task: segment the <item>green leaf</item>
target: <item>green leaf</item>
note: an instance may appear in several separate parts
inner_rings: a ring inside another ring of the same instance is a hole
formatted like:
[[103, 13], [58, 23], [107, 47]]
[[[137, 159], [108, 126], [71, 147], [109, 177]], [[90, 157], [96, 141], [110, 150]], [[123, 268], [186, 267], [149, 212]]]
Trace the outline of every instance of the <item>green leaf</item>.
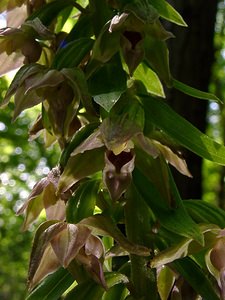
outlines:
[[73, 2], [72, 0], [68, 0], [60, 1], [62, 0], [57, 0], [52, 2], [41, 6], [41, 8], [34, 12], [27, 20], [32, 20], [36, 18], [40, 19], [40, 20], [45, 26], [49, 26], [51, 23], [57, 16], [62, 10], [69, 6], [72, 6]]
[[[97, 284], [93, 281], [88, 280], [78, 285], [72, 290], [69, 292], [65, 298], [65, 300], [72, 300], [76, 299], [83, 300], [96, 300], [103, 299], [100, 297], [102, 297], [105, 291], [101, 286]], [[119, 273], [113, 272], [109, 272], [111, 273], [105, 273], [105, 278], [107, 286], [109, 289], [116, 285], [122, 284], [120, 283], [127, 284], [128, 282], [128, 278], [124, 275]]]
[[74, 150], [77, 147], [87, 138], [88, 138], [91, 133], [96, 129], [99, 124], [97, 123], [90, 123], [82, 127], [75, 133], [70, 142], [66, 147], [62, 153], [60, 159], [60, 166], [64, 167], [69, 159], [71, 154]]
[[[65, 80], [68, 84], [73, 89], [74, 97], [72, 104], [72, 108], [71, 106], [67, 106], [67, 110], [68, 110], [72, 111], [70, 112], [67, 111], [67, 115], [73, 115], [73, 114], [77, 109], [79, 105], [79, 101], [81, 100], [83, 107], [89, 115], [91, 120], [95, 120], [96, 121], [95, 113], [92, 105], [91, 98], [91, 97], [88, 91], [88, 88], [86, 80], [85, 75], [81, 68], [77, 67], [78, 68], [63, 68], [61, 71], [65, 78]], [[66, 121], [67, 121], [68, 127], [70, 123], [68, 117]]]
[[87, 67], [87, 72], [88, 74], [93, 72], [93, 66], [95, 71], [95, 65], [99, 63], [105, 63], [109, 61], [118, 51], [120, 46], [120, 33], [118, 32], [109, 32], [109, 24], [107, 23], [102, 29], [96, 40], [94, 44], [92, 57], [90, 62]]
[[[136, 157], [136, 167], [145, 175], [147, 179], [151, 181], [160, 194], [162, 198], [162, 200], [167, 204], [165, 205], [170, 206], [172, 201], [171, 196], [169, 183], [168, 168], [165, 160], [161, 157], [156, 158], [150, 154], [151, 155], [147, 155], [143, 150], [137, 148], [135, 149]], [[162, 182], [164, 182], [163, 186]], [[151, 170], [151, 172], [148, 171]]]
[[[124, 210], [126, 234], [130, 241], [134, 243], [151, 247], [152, 243], [149, 233], [152, 229], [152, 213], [150, 209], [133, 183], [131, 183], [130, 186], [124, 196], [126, 203], [124, 206]], [[155, 299], [156, 294], [155, 271], [148, 267], [148, 264], [150, 257], [147, 258], [142, 256], [134, 255], [130, 255], [131, 267], [131, 277], [132, 283], [135, 287], [135, 291], [137, 299], [148, 299], [149, 294], [149, 290], [152, 290], [152, 298]], [[151, 252], [149, 256], [153, 253]]]
[[76, 190], [74, 194], [69, 200], [67, 204], [66, 214], [66, 218], [68, 223], [73, 223], [75, 224], [79, 222], [83, 219], [88, 217], [92, 215], [95, 207], [98, 189], [99, 187], [99, 182], [97, 181], [89, 181], [84, 183]]
[[107, 2], [104, 0], [91, 0], [93, 1], [89, 1], [89, 7], [92, 18], [91, 23], [92, 21], [92, 26], [96, 37], [100, 34], [102, 29], [107, 22], [111, 19], [112, 15], [112, 11], [109, 6]]
[[64, 9], [58, 14], [58, 18], [57, 23], [55, 28], [55, 32], [60, 33], [62, 31], [63, 27], [69, 18], [72, 12], [73, 8], [72, 6], [69, 6]]
[[149, 35], [147, 36], [155, 40], [155, 42], [159, 40], [164, 41], [165, 41], [170, 38], [174, 38], [174, 37], [173, 33], [170, 32], [165, 29], [160, 21], [161, 20], [156, 20], [152, 25], [151, 23], [146, 26], [146, 33]]
[[40, 285], [31, 292], [26, 299], [27, 300], [54, 300], [59, 299], [59, 298], [71, 285], [74, 281], [74, 279], [70, 273], [65, 269], [64, 268], [60, 268], [55, 272], [54, 273], [47, 276], [40, 284]]
[[80, 39], [80, 38], [89, 37], [93, 36], [93, 31], [92, 24], [91, 20], [92, 18], [91, 14], [81, 14], [79, 18], [74, 26], [66, 38], [65, 41], [69, 43], [70, 42]]
[[181, 26], [187, 26], [186, 22], [184, 21], [182, 17], [167, 1], [163, 0], [151, 0], [151, 4], [156, 8], [160, 16], [172, 22]]
[[167, 266], [163, 266], [157, 273], [157, 283], [158, 291], [160, 295], [161, 300], [167, 300], [174, 284], [175, 280], [175, 273]]
[[80, 223], [92, 228], [96, 234], [110, 236], [114, 238], [120, 245], [122, 247], [130, 253], [131, 253], [142, 256], [148, 256], [150, 252], [151, 251], [147, 248], [143, 246], [137, 245], [129, 241], [121, 232], [112, 219], [108, 216], [107, 217], [103, 215], [98, 214], [87, 218], [82, 220]]
[[189, 238], [183, 239], [175, 243], [173, 241], [172, 246], [171, 246], [167, 248], [162, 251], [152, 259], [151, 264], [152, 267], [155, 268], [161, 267], [174, 261], [181, 258], [192, 255], [197, 254], [204, 249], [207, 249], [212, 247], [218, 239], [217, 237], [220, 231], [221, 231], [219, 227], [213, 224], [201, 224], [200, 226], [199, 224], [199, 229], [204, 236], [204, 245], [202, 246], [197, 243], [192, 239], [194, 238]]
[[93, 97], [95, 102], [101, 106], [108, 112], [110, 111], [113, 106], [114, 106], [119, 99], [122, 93], [121, 91], [116, 91], [118, 92], [111, 92], [98, 95], [96, 95]]
[[201, 295], [203, 299], [208, 300], [218, 300], [220, 299], [218, 295], [216, 294], [215, 289], [212, 285], [204, 271], [191, 259], [191, 258], [187, 257], [180, 260], [178, 260], [172, 263], [172, 265], [184, 278], [193, 288], [197, 293]]
[[121, 283], [126, 284], [129, 282], [129, 279], [123, 274], [115, 272], [109, 272], [111, 273], [106, 273], [105, 277], [108, 288], [110, 288], [116, 285]]
[[128, 293], [128, 291], [124, 286], [124, 284], [117, 284], [111, 288], [106, 292], [104, 294], [102, 300], [124, 300]]
[[151, 36], [146, 36], [145, 39], [145, 60], [150, 67], [154, 70], [161, 80], [163, 80], [169, 88], [171, 85], [171, 80], [172, 80], [170, 72], [169, 63], [169, 52], [165, 41], [162, 41], [155, 38], [149, 37]]
[[190, 244], [193, 242], [193, 239], [189, 238], [190, 239], [184, 239], [179, 243], [177, 243], [173, 246], [164, 250], [154, 257], [151, 262], [151, 267], [154, 268], [162, 267], [166, 264], [168, 264], [172, 262], [187, 256], [189, 253]]
[[83, 153], [70, 157], [60, 178], [58, 186], [58, 193], [62, 192], [62, 193], [66, 191], [73, 185], [81, 179], [94, 174], [95, 173], [103, 169], [104, 165], [104, 151], [103, 147], [98, 149], [90, 150], [91, 151], [86, 151]]
[[187, 210], [192, 218], [193, 218], [195, 222], [200, 223], [209, 223], [218, 225], [221, 229], [225, 227], [225, 211], [217, 207], [216, 206], [201, 200], [184, 200], [184, 205]]
[[156, 73], [149, 68], [144, 64], [142, 63], [143, 64], [139, 64], [133, 75], [136, 80], [141, 80], [145, 86], [148, 92], [157, 96], [165, 98], [164, 90], [162, 85]]
[[188, 214], [183, 205], [182, 201], [179, 196], [175, 191], [172, 191], [172, 198], [175, 202], [174, 207], [170, 207], [164, 200], [159, 192], [150, 180], [147, 179], [140, 170], [135, 169], [133, 173], [133, 177], [134, 183], [137, 189], [153, 212], [161, 225], [171, 232], [178, 234], [182, 236], [194, 239], [201, 244], [203, 244], [203, 238], [201, 233], [197, 225], [191, 218]]
[[185, 147], [191, 151], [204, 158], [222, 165], [225, 165], [225, 147], [222, 145], [216, 142], [200, 131], [190, 123], [174, 111], [165, 103], [159, 99], [156, 99], [152, 97], [145, 97], [145, 96], [141, 98], [147, 115], [149, 120], [172, 138], [179, 144]]
[[173, 82], [173, 87], [182, 92], [186, 94], [195, 98], [206, 100], [216, 101], [217, 102], [222, 103], [222, 102], [218, 97], [213, 94], [205, 92], [199, 90], [189, 86], [175, 79], [173, 79], [172, 84]]
[[77, 299], [82, 300], [97, 300], [101, 299], [104, 292], [104, 288], [93, 281], [89, 280], [90, 281], [86, 281], [79, 284], [67, 294], [64, 300], [73, 300]]
[[125, 10], [130, 12], [137, 18], [143, 22], [143, 23], [152, 24], [157, 21], [157, 20], [159, 17], [158, 13], [153, 6], [149, 2], [151, 1], [145, 2], [147, 1], [130, 1], [130, 3], [128, 2], [125, 7]]
[[126, 86], [127, 79], [126, 72], [123, 70], [120, 58], [119, 56], [115, 56], [111, 61], [107, 63], [94, 73], [88, 81], [89, 91], [94, 97], [94, 101], [104, 108], [106, 111], [110, 111], [112, 107], [113, 107], [120, 97], [122, 93], [126, 90], [127, 84]]
[[115, 55], [110, 61], [106, 63], [93, 74], [88, 81], [89, 90], [92, 95], [99, 95], [105, 93], [123, 91], [126, 89], [126, 73], [123, 69], [121, 61], [119, 55]]
[[152, 223], [151, 217], [152, 213], [148, 206], [135, 186], [132, 182], [124, 196], [126, 203], [124, 209], [125, 220], [126, 228], [126, 235], [132, 242], [143, 245], [149, 245], [149, 238], [148, 234], [151, 229], [151, 221]]
[[83, 37], [68, 43], [64, 47], [59, 49], [56, 54], [53, 60], [52, 64], [52, 68], [54, 68], [60, 70], [63, 68], [70, 68], [78, 66], [79, 64], [91, 49], [93, 45], [93, 40], [89, 38]]

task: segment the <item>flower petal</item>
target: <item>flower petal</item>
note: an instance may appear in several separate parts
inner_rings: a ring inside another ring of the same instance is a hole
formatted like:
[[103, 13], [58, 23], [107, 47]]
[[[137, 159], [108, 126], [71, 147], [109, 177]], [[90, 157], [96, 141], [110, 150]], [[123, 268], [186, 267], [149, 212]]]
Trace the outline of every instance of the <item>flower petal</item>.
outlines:
[[85, 244], [87, 240], [91, 233], [91, 230], [86, 227], [87, 226], [71, 224], [67, 224], [65, 228], [57, 235], [51, 240], [51, 244], [55, 253], [59, 260], [62, 266], [66, 268], [69, 264], [76, 256], [80, 250]]

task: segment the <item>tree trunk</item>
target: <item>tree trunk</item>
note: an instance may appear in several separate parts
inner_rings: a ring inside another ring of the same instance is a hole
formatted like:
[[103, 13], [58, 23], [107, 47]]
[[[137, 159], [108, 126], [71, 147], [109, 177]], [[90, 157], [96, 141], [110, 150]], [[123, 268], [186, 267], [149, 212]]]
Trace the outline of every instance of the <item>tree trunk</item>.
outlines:
[[[173, 76], [177, 79], [200, 90], [207, 91], [210, 80], [211, 69], [214, 58], [214, 49], [213, 44], [214, 30], [218, 1], [214, 0], [170, 0], [171, 4], [179, 11], [188, 25], [188, 28], [171, 25], [167, 28], [174, 33], [177, 38], [169, 40], [170, 57], [171, 71]], [[168, 92], [168, 101], [175, 110], [202, 131], [204, 132], [206, 128], [206, 122], [207, 102], [198, 99], [194, 99], [173, 89]], [[185, 198], [196, 198], [200, 199], [202, 195], [202, 161], [199, 157], [192, 153], [185, 151], [184, 156], [187, 162], [189, 168], [193, 176], [193, 180], [174, 172], [175, 179], [182, 197]]]

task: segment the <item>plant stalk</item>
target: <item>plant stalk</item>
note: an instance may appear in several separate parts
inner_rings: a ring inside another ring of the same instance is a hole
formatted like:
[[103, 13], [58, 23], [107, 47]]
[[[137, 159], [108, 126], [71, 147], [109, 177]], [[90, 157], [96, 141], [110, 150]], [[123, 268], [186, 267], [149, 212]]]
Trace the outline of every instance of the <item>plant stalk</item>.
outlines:
[[[132, 183], [125, 196], [126, 197], [125, 214], [125, 220], [126, 232], [128, 239], [134, 243], [145, 246], [151, 249], [152, 244], [151, 237], [151, 226], [150, 221], [151, 215], [149, 209], [137, 191], [134, 185]], [[157, 286], [156, 281], [156, 274], [155, 270], [150, 268], [149, 264], [150, 258], [150, 253], [148, 257], [144, 257], [133, 254], [130, 255], [131, 267], [131, 281], [133, 286], [134, 294], [132, 295], [134, 299], [153, 300], [158, 300]]]

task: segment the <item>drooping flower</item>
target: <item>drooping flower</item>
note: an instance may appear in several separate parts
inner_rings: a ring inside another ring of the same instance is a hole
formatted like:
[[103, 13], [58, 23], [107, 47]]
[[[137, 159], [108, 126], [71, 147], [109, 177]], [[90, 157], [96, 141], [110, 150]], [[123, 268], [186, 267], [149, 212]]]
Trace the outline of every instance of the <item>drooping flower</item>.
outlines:
[[61, 266], [67, 269], [74, 260], [78, 263], [78, 265], [82, 264], [92, 278], [106, 288], [106, 285], [101, 261], [104, 256], [104, 248], [100, 239], [92, 234], [91, 230], [84, 225], [78, 224], [71, 224], [63, 222], [47, 221], [41, 225], [38, 229], [35, 237], [31, 254], [29, 271], [28, 276], [28, 282], [31, 289], [50, 273], [54, 272]]

